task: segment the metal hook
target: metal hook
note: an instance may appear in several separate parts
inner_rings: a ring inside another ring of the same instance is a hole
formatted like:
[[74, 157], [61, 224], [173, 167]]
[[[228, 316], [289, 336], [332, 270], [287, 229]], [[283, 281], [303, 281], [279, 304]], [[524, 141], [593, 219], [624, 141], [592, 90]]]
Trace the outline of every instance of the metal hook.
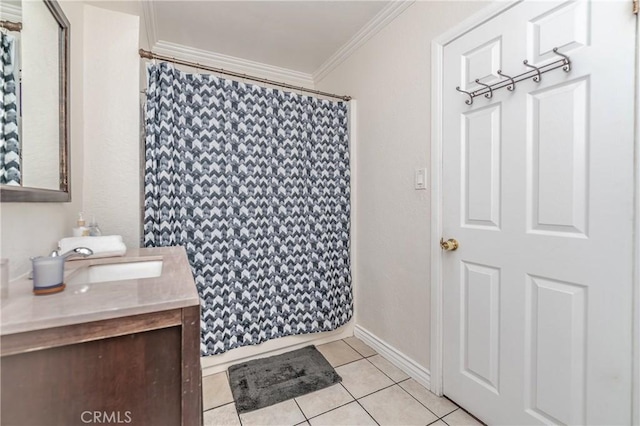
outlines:
[[463, 90], [462, 91], [458, 85], [456, 88], [456, 90], [469, 96], [469, 99], [465, 100], [465, 102], [468, 106], [469, 105], [473, 104], [473, 97], [474, 97], [472, 93]]
[[529, 61], [525, 59], [523, 62], [524, 65], [530, 68], [536, 69], [537, 75], [532, 78], [534, 82], [538, 82], [538, 84], [541, 80], [541, 73], [539, 68], [529, 64], [528, 62]]
[[559, 52], [558, 53], [558, 48], [553, 48], [553, 52], [558, 55], [564, 58], [564, 64], [565, 64], [562, 68], [565, 72], [569, 72], [571, 69], [571, 62], [568, 56]]
[[515, 81], [513, 78], [505, 74], [503, 74], [501, 70], [497, 70], [497, 74], [510, 80], [511, 82], [510, 84], [506, 86], [507, 90], [512, 91], [516, 90], [515, 89], [516, 82]]
[[493, 94], [493, 90], [491, 86], [483, 83], [478, 80], [480, 79], [475, 79], [475, 81], [476, 83], [485, 87], [488, 88], [489, 92], [484, 94], [485, 98], [489, 99], [492, 98]]

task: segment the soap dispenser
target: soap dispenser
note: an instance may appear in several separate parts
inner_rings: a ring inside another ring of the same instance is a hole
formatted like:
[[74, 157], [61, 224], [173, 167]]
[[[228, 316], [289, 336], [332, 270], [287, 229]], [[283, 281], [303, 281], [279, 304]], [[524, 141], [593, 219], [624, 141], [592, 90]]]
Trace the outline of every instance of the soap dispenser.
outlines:
[[92, 236], [101, 236], [102, 234], [97, 222], [96, 221], [95, 216], [93, 216], [91, 221], [88, 227], [89, 229], [89, 235]]
[[73, 228], [73, 237], [89, 236], [90, 232], [89, 228], [85, 226], [85, 222], [82, 211], [78, 214], [77, 227]]

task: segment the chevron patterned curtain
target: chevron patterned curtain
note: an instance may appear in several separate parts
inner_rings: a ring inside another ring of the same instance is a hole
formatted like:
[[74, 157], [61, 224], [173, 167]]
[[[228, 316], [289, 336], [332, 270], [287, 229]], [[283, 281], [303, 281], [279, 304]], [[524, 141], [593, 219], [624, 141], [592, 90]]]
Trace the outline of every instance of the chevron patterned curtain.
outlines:
[[19, 145], [18, 118], [15, 75], [14, 77], [15, 43], [14, 37], [0, 32], [0, 55], [2, 59], [2, 66], [0, 70], [0, 86], [2, 90], [0, 104], [2, 108], [0, 112], [0, 183], [11, 185], [21, 185], [20, 149]]
[[149, 64], [146, 110], [146, 153], [144, 230], [145, 246], [185, 245], [201, 298], [202, 355], [218, 354], [236, 347], [256, 344], [278, 337], [332, 330], [346, 323], [353, 316], [350, 265], [350, 183], [347, 111], [346, 104], [223, 79], [210, 75], [184, 73], [165, 63]]

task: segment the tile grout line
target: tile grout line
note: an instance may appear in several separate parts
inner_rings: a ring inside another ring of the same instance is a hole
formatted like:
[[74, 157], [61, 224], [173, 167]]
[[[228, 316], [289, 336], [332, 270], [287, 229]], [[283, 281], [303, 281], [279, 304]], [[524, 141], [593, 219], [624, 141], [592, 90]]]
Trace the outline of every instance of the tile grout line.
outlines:
[[[367, 414], [368, 415], [373, 419], [376, 424], [376, 425], [380, 426], [380, 424], [366, 409], [360, 402], [359, 399], [355, 398], [348, 389], [344, 386], [343, 387], [355, 401]], [[373, 394], [383, 389], [381, 389], [377, 391], [372, 393]], [[360, 397], [363, 398], [369, 395], [364, 395], [366, 396]]]
[[[348, 343], [344, 342], [347, 346], [355, 352], [359, 357], [359, 358], [337, 365], [332, 365], [333, 368], [342, 367], [340, 366], [351, 364], [351, 363], [356, 362], [363, 359], [367, 359], [380, 354], [376, 353], [375, 353], [369, 356], [365, 356], [360, 353], [355, 349], [348, 344]], [[322, 355], [322, 351], [318, 349], [318, 350]], [[325, 356], [323, 353], [323, 357], [327, 358]], [[331, 342], [334, 343], [336, 342]]]
[[[365, 359], [379, 354], [372, 349], [372, 348], [370, 349], [374, 351], [374, 354], [372, 355], [366, 356], [362, 353], [356, 348], [347, 342], [346, 339], [346, 338], [341, 340], [345, 343]], [[357, 338], [354, 336], [350, 336], [355, 338]], [[361, 341], [364, 345], [365, 343]], [[360, 340], [359, 338], [358, 340]]]
[[[396, 385], [396, 383], [393, 383], [393, 384], [386, 386], [377, 390], [364, 395], [358, 398], [356, 398], [354, 397], [355, 400], [362, 399], [369, 396], [379, 392], [386, 389], [390, 388]], [[343, 386], [352, 397], [354, 396], [348, 391], [345, 386]]]
[[[347, 362], [343, 364], [336, 365], [332, 365], [333, 369], [340, 367], [365, 359], [368, 360], [368, 359], [373, 357], [379, 355], [386, 360], [386, 358], [382, 357], [379, 353], [375, 352], [374, 354], [367, 356], [365, 356], [359, 352], [353, 347], [350, 345], [343, 339], [342, 341], [349, 347], [355, 351], [360, 357], [360, 358], [350, 361]], [[329, 342], [332, 343], [336, 343], [334, 342]]]
[[309, 418], [308, 420], [314, 419], [325, 414], [343, 407], [357, 401], [354, 399], [345, 403], [330, 409], [326, 411], [315, 415]]
[[[393, 382], [396, 384], [397, 384], [401, 383], [397, 381], [390, 376], [372, 362], [367, 358], [364, 359], [368, 361], [368, 362], [383, 374]], [[408, 380], [410, 377], [406, 378], [408, 379], [403, 379], [402, 381]], [[393, 366], [396, 368], [398, 367]]]
[[[380, 354], [375, 354], [368, 357], [363, 357], [359, 354], [361, 357], [355, 360], [350, 361], [343, 364], [337, 365], [331, 365], [334, 369], [348, 365], [359, 361], [366, 360], [370, 362], [370, 360], [368, 359]], [[412, 377], [405, 379], [402, 381], [410, 379]], [[389, 377], [392, 381], [396, 382], [388, 376], [386, 377]], [[376, 368], [382, 372], [377, 366]], [[375, 364], [372, 363], [374, 366], [375, 368]], [[382, 373], [386, 375], [384, 372]]]
[[308, 421], [312, 419], [314, 419], [328, 413], [336, 410], [352, 403], [357, 402], [357, 401], [353, 396], [342, 384], [342, 383], [337, 384], [342, 387], [349, 395], [349, 396], [353, 399], [345, 403], [332, 408], [328, 410], [315, 415], [308, 418]]
[[235, 398], [231, 389], [230, 377], [229, 374], [228, 369], [223, 372], [225, 376], [227, 383], [228, 386], [232, 396], [232, 400], [230, 403], [222, 405], [223, 406], [217, 407], [219, 408], [226, 405], [233, 404], [234, 406], [234, 410], [240, 426], [243, 426], [242, 420], [235, 404], [236, 403]]
[[[434, 422], [438, 421], [441, 417], [430, 409], [430, 408], [415, 397], [415, 396], [398, 384], [399, 388], [401, 389], [412, 398], [418, 402], [419, 404], [425, 408], [437, 418]], [[447, 415], [449, 414], [448, 412]]]
[[[237, 406], [235, 409], [238, 420], [240, 424], [240, 426], [243, 426], [243, 422], [241, 418], [240, 414], [237, 409]], [[235, 400], [234, 403], [235, 405]]]
[[[356, 348], [352, 346], [347, 342], [343, 339], [344, 342], [362, 356], [360, 360], [364, 359], [368, 361], [372, 365], [381, 372], [392, 381], [397, 384], [399, 384], [412, 378], [405, 373], [405, 372], [399, 369], [398, 370], [402, 371], [408, 377], [399, 381], [394, 379], [380, 368], [373, 363], [369, 358], [376, 356], [378, 356], [391, 364], [395, 368], [399, 368], [394, 365], [388, 360], [378, 353], [377, 352], [369, 356], [365, 356], [359, 352], [358, 352]], [[352, 363], [357, 361], [352, 361], [344, 365]], [[338, 367], [333, 367], [336, 368]]]
[[295, 397], [293, 398], [292, 398], [295, 403], [300, 411], [302, 413], [306, 423], [308, 423], [308, 419], [309, 420], [303, 410], [302, 410]]
[[451, 414], [456, 411], [461, 409], [462, 408], [456, 405], [456, 408], [440, 417], [440, 419], [442, 419], [447, 416]]
[[458, 406], [458, 409], [465, 413], [481, 425], [482, 425], [486, 426], [487, 425], [469, 411], [468, 411], [464, 408], [460, 406]]
[[355, 360], [354, 360], [346, 363], [334, 366], [332, 366], [334, 369], [348, 365], [362, 360], [367, 358], [360, 358]]
[[233, 402], [226, 403], [222, 405], [212, 408], [205, 410], [203, 410], [203, 414], [209, 411], [211, 411], [225, 407], [228, 405], [234, 405], [234, 411], [238, 420], [238, 421], [240, 424], [242, 426], [242, 421], [238, 412], [237, 413], [237, 409], [235, 407], [235, 401], [231, 401]]
[[232, 402], [225, 403], [218, 406], [217, 406], [203, 410], [203, 413], [227, 406], [228, 405], [233, 404], [236, 402], [234, 401], [230, 401]]
[[203, 411], [203, 413], [217, 409], [224, 407], [232, 403], [235, 403], [235, 401], [230, 401], [232, 402], [228, 402], [205, 409], [201, 410]]

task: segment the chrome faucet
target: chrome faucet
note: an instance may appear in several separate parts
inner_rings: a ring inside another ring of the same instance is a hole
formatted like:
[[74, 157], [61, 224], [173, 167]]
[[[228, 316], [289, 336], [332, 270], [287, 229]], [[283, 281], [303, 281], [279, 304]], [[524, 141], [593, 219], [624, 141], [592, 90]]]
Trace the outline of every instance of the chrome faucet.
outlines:
[[67, 260], [73, 257], [80, 256], [85, 257], [89, 256], [93, 254], [92, 250], [86, 247], [78, 247], [61, 255], [58, 250], [51, 251], [50, 257], [62, 257]]

